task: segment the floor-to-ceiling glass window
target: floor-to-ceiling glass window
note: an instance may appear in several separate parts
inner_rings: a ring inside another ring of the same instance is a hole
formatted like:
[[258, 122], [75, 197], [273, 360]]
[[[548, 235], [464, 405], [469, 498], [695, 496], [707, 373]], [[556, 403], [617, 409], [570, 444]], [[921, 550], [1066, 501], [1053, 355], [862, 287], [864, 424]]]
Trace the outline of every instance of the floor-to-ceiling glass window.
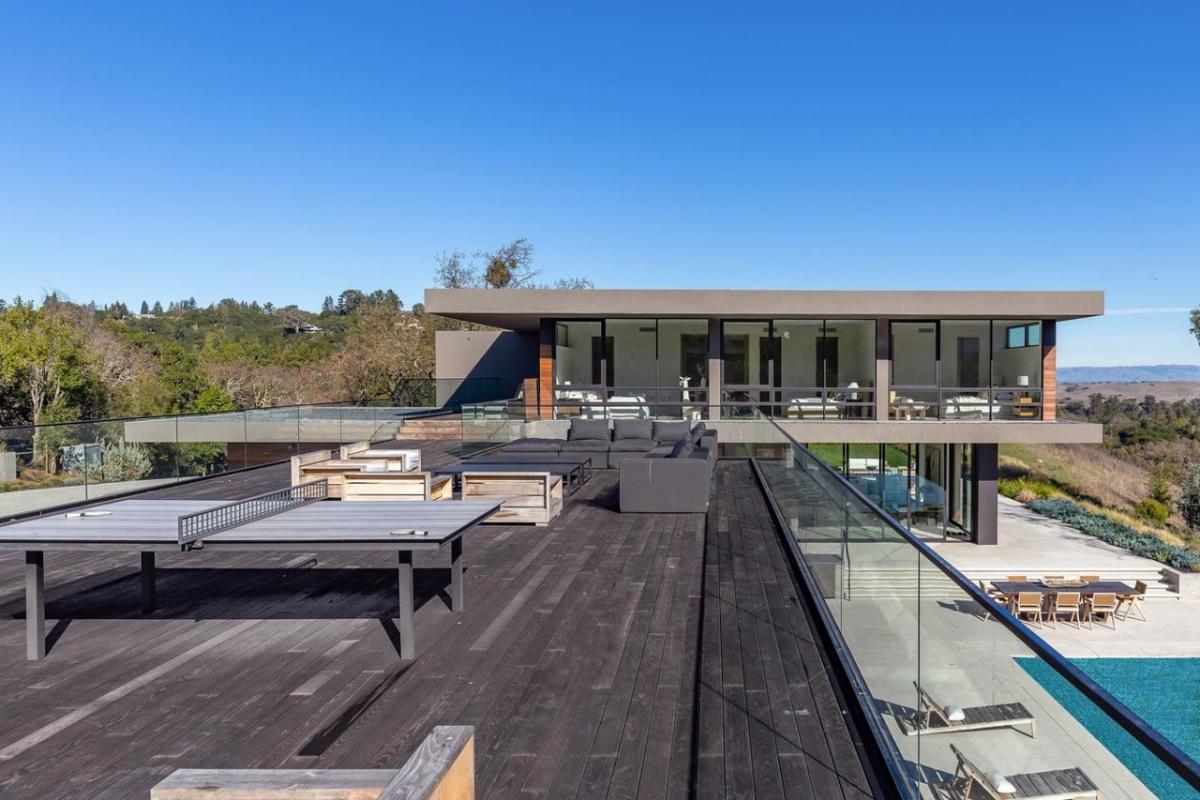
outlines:
[[779, 396], [782, 413], [790, 419], [812, 419], [837, 418], [837, 412], [829, 407], [825, 393], [826, 340], [823, 320], [774, 320], [773, 330], [778, 349], [775, 366], [775, 386], [780, 387]]
[[873, 413], [875, 354], [875, 322], [871, 320], [844, 320], [787, 319], [764, 322], [727, 321], [723, 324], [724, 400], [728, 414], [750, 406], [775, 415], [799, 420], [870, 417]]
[[824, 388], [838, 410], [838, 416], [844, 418], [869, 418], [874, 416], [874, 395], [876, 360], [876, 323], [872, 320], [824, 320], [823, 343], [818, 349], [824, 356]]
[[1042, 417], [1042, 370], [1041, 324], [1038, 320], [993, 321], [992, 345], [993, 403], [998, 411], [993, 416], [998, 418], [1036, 420]]
[[913, 468], [908, 489], [909, 499], [910, 528], [943, 537], [945, 522], [947, 473], [946, 446], [941, 444], [916, 444], [909, 449], [913, 454]]
[[766, 321], [753, 322], [727, 321], [722, 324], [723, 390], [722, 409], [725, 416], [743, 416], [756, 409], [768, 414], [772, 413], [776, 382], [770, 326]]
[[990, 321], [966, 320], [941, 322], [941, 416], [946, 419], [990, 419], [997, 414], [990, 394], [991, 326]]
[[949, 457], [949, 470], [950, 480], [948, 486], [949, 493], [946, 534], [974, 538], [974, 502], [972, 478], [973, 474], [973, 446], [968, 444], [950, 446]]
[[605, 320], [559, 320], [555, 326], [555, 392], [557, 416], [636, 418], [666, 417], [700, 419], [707, 401], [708, 321], [703, 319], [670, 319], [666, 320], [613, 318]]
[[612, 365], [607, 357], [602, 322], [593, 320], [569, 320], [556, 322], [555, 329], [555, 396], [556, 416], [603, 416], [603, 402], [606, 383], [611, 377]]
[[657, 328], [655, 319], [608, 319], [604, 324], [611, 378], [607, 383], [606, 397], [608, 406], [608, 416], [614, 418], [650, 418], [650, 407], [657, 389]]
[[892, 381], [889, 417], [896, 419], [938, 418], [950, 420], [1040, 419], [1042, 415], [1042, 368], [1041, 323], [1037, 320], [943, 320], [939, 322], [894, 322], [891, 327]]
[[653, 409], [656, 416], [691, 419], [701, 419], [708, 401], [708, 321], [703, 319], [661, 319], [658, 323], [657, 395]]
[[891, 383], [889, 399], [889, 418], [905, 420], [936, 418], [938, 413], [938, 350], [937, 323], [933, 321], [916, 322], [892, 322], [890, 334], [891, 370]]

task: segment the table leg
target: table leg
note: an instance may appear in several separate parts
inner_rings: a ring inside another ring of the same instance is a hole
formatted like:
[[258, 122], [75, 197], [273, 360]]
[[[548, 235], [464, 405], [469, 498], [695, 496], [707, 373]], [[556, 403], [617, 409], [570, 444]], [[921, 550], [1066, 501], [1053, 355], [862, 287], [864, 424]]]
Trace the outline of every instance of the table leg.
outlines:
[[25, 551], [26, 601], [27, 660], [38, 660], [44, 657], [46, 652], [45, 635], [44, 553], [40, 551]]
[[398, 592], [399, 610], [398, 627], [400, 636], [401, 658], [410, 659], [415, 657], [414, 586], [413, 561], [413, 551], [401, 550], [398, 554], [398, 579], [399, 587]]
[[464, 576], [463, 541], [461, 537], [454, 539], [451, 543], [451, 577], [450, 588], [451, 610], [456, 613], [462, 613], [465, 608], [464, 585]]
[[141, 559], [141, 598], [142, 614], [152, 614], [156, 609], [156, 568], [155, 553], [151, 551], [144, 551], [140, 553]]

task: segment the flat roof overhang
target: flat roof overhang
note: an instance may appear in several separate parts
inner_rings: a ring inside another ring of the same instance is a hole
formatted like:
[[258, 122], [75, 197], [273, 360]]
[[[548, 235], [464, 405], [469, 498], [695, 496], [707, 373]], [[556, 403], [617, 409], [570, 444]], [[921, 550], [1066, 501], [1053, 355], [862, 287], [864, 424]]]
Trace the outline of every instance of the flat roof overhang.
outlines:
[[1104, 314], [1103, 291], [1013, 291], [705, 290], [697, 289], [667, 290], [600, 289], [578, 290], [498, 289], [426, 289], [425, 311], [460, 320], [511, 330], [536, 330], [541, 318], [649, 318], [653, 317], [749, 319], [788, 318], [860, 318], [925, 319], [992, 318], [1070, 320]]

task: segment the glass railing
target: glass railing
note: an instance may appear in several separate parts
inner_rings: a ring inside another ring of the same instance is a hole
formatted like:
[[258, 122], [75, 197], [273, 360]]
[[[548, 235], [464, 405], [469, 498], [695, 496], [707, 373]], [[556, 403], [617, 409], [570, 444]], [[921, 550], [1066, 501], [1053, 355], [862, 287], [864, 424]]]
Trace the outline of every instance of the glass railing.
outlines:
[[[1200, 796], [1200, 766], [1188, 755], [1077, 668], [857, 489], [776, 426], [775, 439], [787, 445], [780, 458], [760, 457], [754, 461], [776, 515], [787, 532], [798, 578], [808, 591], [811, 609], [825, 626], [829, 645], [846, 677], [861, 721], [870, 729], [892, 778], [904, 797], [1013, 797], [1195, 798]], [[1133, 681], [1150, 681], [1151, 677], [1130, 675]], [[964, 794], [971, 779], [976, 793]], [[986, 781], [994, 792], [978, 788]]]
[[414, 398], [430, 404], [398, 405], [392, 400], [351, 403], [302, 404], [228, 412], [111, 419], [0, 428], [0, 522], [29, 513], [282, 460], [302, 452], [330, 448], [349, 442], [394, 438], [408, 418], [453, 410], [456, 406], [433, 405], [434, 400], [494, 392], [494, 379], [440, 379], [409, 382]]
[[1040, 388], [1020, 387], [980, 387], [960, 388], [930, 385], [894, 385], [891, 390], [888, 413], [890, 419], [906, 421], [931, 419], [950, 420], [1042, 420], [1042, 392]]

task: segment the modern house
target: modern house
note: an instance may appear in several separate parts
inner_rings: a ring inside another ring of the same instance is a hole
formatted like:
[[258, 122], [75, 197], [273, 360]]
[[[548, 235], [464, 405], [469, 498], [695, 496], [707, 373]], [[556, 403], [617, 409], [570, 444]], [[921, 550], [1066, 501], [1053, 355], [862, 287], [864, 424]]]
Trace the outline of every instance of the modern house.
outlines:
[[[439, 378], [496, 377], [519, 403], [506, 406], [543, 433], [557, 421], [577, 417], [701, 418], [714, 427], [761, 414], [770, 417], [915, 530], [936, 536], [961, 536], [983, 545], [997, 542], [998, 445], [1006, 443], [1100, 443], [1101, 426], [1057, 420], [1055, 372], [1058, 324], [1104, 313], [1102, 291], [493, 290], [483, 289], [427, 289], [426, 310], [491, 329], [438, 332], [435, 363]], [[722, 448], [755, 446], [736, 425], [723, 425]]]

